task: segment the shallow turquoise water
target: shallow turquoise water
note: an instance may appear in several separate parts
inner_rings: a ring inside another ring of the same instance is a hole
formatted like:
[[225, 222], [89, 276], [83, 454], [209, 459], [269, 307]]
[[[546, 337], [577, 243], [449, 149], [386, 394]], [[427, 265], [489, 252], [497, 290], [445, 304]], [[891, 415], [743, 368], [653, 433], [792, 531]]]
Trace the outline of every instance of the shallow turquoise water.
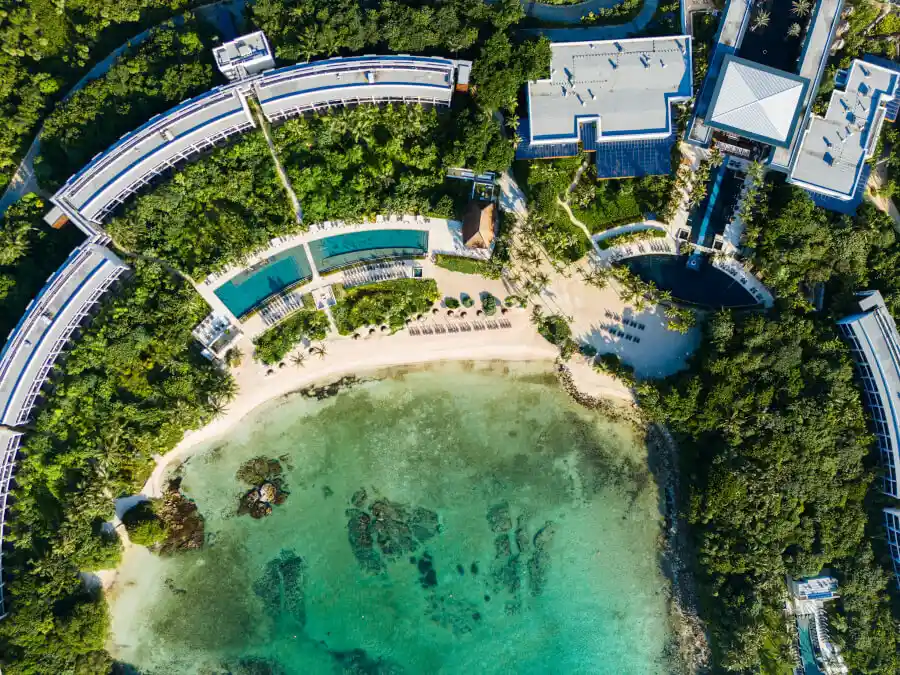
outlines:
[[[629, 429], [576, 407], [545, 372], [531, 367], [504, 374], [443, 366], [358, 387], [321, 403], [293, 396], [257, 412], [230, 438], [193, 457], [184, 469], [184, 488], [206, 516], [208, 544], [204, 550], [161, 559], [143, 551], [128, 557], [112, 600], [114, 654], [148, 673], [344, 673], [576, 673], [645, 675], [670, 672], [662, 653], [668, 640], [664, 581], [659, 570], [657, 548], [660, 529], [657, 488], [646, 466], [645, 448]], [[352, 495], [362, 487], [368, 494], [368, 506], [378, 499], [436, 511], [442, 531], [394, 560], [374, 547], [383, 571], [365, 572], [350, 547], [347, 513]], [[243, 489], [233, 475], [243, 461], [260, 454], [285, 457], [290, 497], [265, 520], [234, 515]], [[253, 670], [240, 659], [264, 660], [271, 670]], [[487, 517], [508, 504], [509, 520]], [[428, 583], [426, 552], [434, 568], [434, 586]]]

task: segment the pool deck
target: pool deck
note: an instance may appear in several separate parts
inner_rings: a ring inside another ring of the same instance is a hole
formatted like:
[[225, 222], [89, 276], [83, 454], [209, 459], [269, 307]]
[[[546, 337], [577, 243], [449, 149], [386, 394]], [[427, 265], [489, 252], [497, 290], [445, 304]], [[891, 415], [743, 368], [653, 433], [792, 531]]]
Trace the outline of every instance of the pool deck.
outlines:
[[309, 246], [310, 242], [345, 234], [369, 231], [388, 230], [416, 230], [427, 231], [429, 235], [429, 255], [435, 253], [447, 253], [485, 259], [489, 254], [485, 251], [467, 249], [462, 240], [462, 225], [459, 221], [417, 216], [379, 216], [374, 220], [350, 225], [330, 222], [311, 226], [310, 230], [296, 235], [274, 238], [268, 247], [248, 256], [238, 265], [234, 265], [193, 285], [215, 312], [222, 313], [240, 325], [243, 332], [252, 337], [265, 331], [268, 327], [257, 313], [239, 321], [217, 295], [214, 291], [250, 267], [263, 264], [274, 255], [302, 246], [313, 274], [311, 280], [291, 289], [295, 293], [308, 293], [345, 280], [342, 269], [321, 276], [316, 268]]

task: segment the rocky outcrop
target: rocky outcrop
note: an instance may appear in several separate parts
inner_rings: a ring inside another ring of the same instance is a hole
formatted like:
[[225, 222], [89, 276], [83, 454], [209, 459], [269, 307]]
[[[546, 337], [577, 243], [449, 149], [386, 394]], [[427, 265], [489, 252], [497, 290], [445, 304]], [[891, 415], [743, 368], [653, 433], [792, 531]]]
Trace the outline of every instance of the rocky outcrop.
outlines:
[[239, 480], [254, 486], [239, 499], [238, 515], [248, 514], [257, 519], [271, 514], [273, 506], [281, 504], [285, 501], [288, 495], [283, 478], [283, 470], [280, 460], [260, 456], [251, 459], [241, 465], [236, 475]]
[[194, 502], [184, 497], [180, 490], [181, 478], [177, 478], [170, 481], [163, 496], [162, 505], [159, 510], [158, 515], [165, 525], [167, 532], [166, 540], [160, 546], [160, 554], [167, 554], [182, 550], [198, 549], [203, 546], [205, 533], [205, 523]]
[[507, 501], [491, 506], [487, 514], [487, 518], [492, 532], [496, 533], [507, 532], [512, 528], [512, 523], [509, 511], [509, 506]]

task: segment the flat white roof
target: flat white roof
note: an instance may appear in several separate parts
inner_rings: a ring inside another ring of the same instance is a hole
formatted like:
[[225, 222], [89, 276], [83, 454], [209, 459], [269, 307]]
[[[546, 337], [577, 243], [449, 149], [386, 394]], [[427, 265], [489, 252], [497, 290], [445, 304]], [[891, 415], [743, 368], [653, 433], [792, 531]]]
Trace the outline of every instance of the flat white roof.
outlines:
[[220, 69], [234, 66], [258, 60], [271, 59], [271, 51], [267, 40], [262, 30], [236, 38], [213, 49], [213, 54]]
[[874, 152], [885, 114], [885, 105], [896, 96], [900, 72], [865, 61], [854, 60], [850, 69], [845, 90], [833, 90], [825, 118], [811, 116], [790, 173], [790, 181], [813, 191], [845, 200], [852, 199], [865, 162]]
[[235, 85], [216, 89], [184, 102], [122, 137], [117, 143], [98, 155], [70, 179], [53, 197], [52, 201], [71, 217], [73, 212], [92, 222], [100, 223], [115, 206], [160, 173], [233, 133], [247, 130], [255, 126], [252, 118]]
[[802, 114], [801, 106], [809, 85], [808, 79], [728, 54], [724, 59], [719, 77], [704, 122], [706, 126], [728, 131], [748, 138], [780, 146], [789, 145]]
[[90, 243], [74, 250], [60, 268], [54, 273], [29, 307], [0, 354], [0, 424], [15, 426], [28, 421], [37, 396], [46, 379], [53, 364], [74, 330], [79, 326], [92, 307], [109, 287], [128, 267], [109, 250], [96, 244]]
[[553, 43], [550, 78], [529, 83], [528, 91], [531, 144], [577, 142], [580, 122], [597, 121], [597, 141], [639, 139], [668, 136], [672, 131], [671, 103], [688, 99], [693, 95], [690, 36], [683, 35], [662, 37], [565, 43]]
[[448, 59], [399, 55], [339, 58], [307, 64], [300, 64], [270, 71], [255, 81], [254, 88], [264, 113], [268, 119], [272, 120], [324, 107], [376, 101], [431, 102], [449, 105], [454, 90], [457, 65], [468, 66], [469, 62], [458, 62]]

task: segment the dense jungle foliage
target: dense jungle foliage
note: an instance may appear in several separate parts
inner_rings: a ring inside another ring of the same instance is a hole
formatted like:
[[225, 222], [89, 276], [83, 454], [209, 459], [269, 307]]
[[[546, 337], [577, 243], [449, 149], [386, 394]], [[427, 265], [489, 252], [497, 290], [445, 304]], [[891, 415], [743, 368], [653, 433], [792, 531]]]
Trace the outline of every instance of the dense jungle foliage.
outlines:
[[214, 42], [210, 29], [204, 22], [190, 18], [180, 26], [166, 25], [154, 30], [150, 37], [132, 52], [122, 55], [104, 76], [92, 81], [54, 109], [45, 119], [41, 137], [40, 153], [35, 163], [35, 169], [42, 187], [55, 190], [99, 152], [105, 149], [125, 133], [137, 128], [155, 116], [186, 99], [206, 91], [216, 84], [224, 83], [224, 79], [213, 66], [212, 49]]
[[85, 589], [77, 572], [109, 567], [118, 561], [119, 544], [103, 537], [98, 526], [112, 517], [113, 497], [138, 491], [152, 468], [152, 456], [171, 450], [187, 430], [207, 423], [234, 393], [233, 380], [202, 358], [192, 340], [191, 330], [209, 310], [194, 290], [158, 265], [134, 260], [134, 274], [100, 312], [69, 352], [26, 441], [17, 465], [15, 497], [7, 521], [9, 549], [4, 556], [10, 615], [0, 623], [0, 665], [5, 673], [105, 673], [110, 659], [104, 650], [107, 622], [105, 600]]
[[341, 334], [349, 334], [362, 327], [387, 325], [392, 332], [404, 327], [406, 320], [428, 312], [440, 297], [436, 282], [432, 279], [399, 279], [348, 289], [342, 298], [333, 309], [335, 321]]
[[8, 335], [17, 323], [28, 305], [51, 275], [65, 260], [75, 246], [83, 242], [84, 238], [81, 232], [72, 227], [60, 232], [52, 230], [42, 220], [47, 207], [37, 195], [31, 194], [12, 205], [0, 220], [0, 349]]
[[[879, 506], [870, 506], [866, 496], [878, 503], [875, 456], [847, 348], [837, 335], [833, 321], [849, 311], [853, 291], [875, 287], [883, 292], [890, 308], [898, 308], [899, 296], [894, 276], [900, 250], [891, 221], [867, 203], [854, 219], [817, 209], [803, 190], [770, 184], [763, 225], [749, 234], [759, 272], [777, 295], [777, 308], [768, 314], [719, 312], [709, 319], [704, 340], [688, 371], [662, 382], [640, 384], [641, 404], [654, 418], [664, 421], [679, 438], [687, 497], [684, 507], [697, 548], [702, 614], [710, 626], [717, 668], [747, 673], [762, 663], [765, 672], [777, 672], [791, 661], [789, 634], [783, 615], [785, 574], [810, 575], [829, 567], [839, 576], [842, 599], [830, 605], [832, 637], [841, 645], [851, 672], [886, 675], [898, 670], [897, 623], [891, 614], [889, 560], [884, 556]], [[823, 313], [813, 313], [809, 298], [815, 284], [825, 284], [827, 301]]]

